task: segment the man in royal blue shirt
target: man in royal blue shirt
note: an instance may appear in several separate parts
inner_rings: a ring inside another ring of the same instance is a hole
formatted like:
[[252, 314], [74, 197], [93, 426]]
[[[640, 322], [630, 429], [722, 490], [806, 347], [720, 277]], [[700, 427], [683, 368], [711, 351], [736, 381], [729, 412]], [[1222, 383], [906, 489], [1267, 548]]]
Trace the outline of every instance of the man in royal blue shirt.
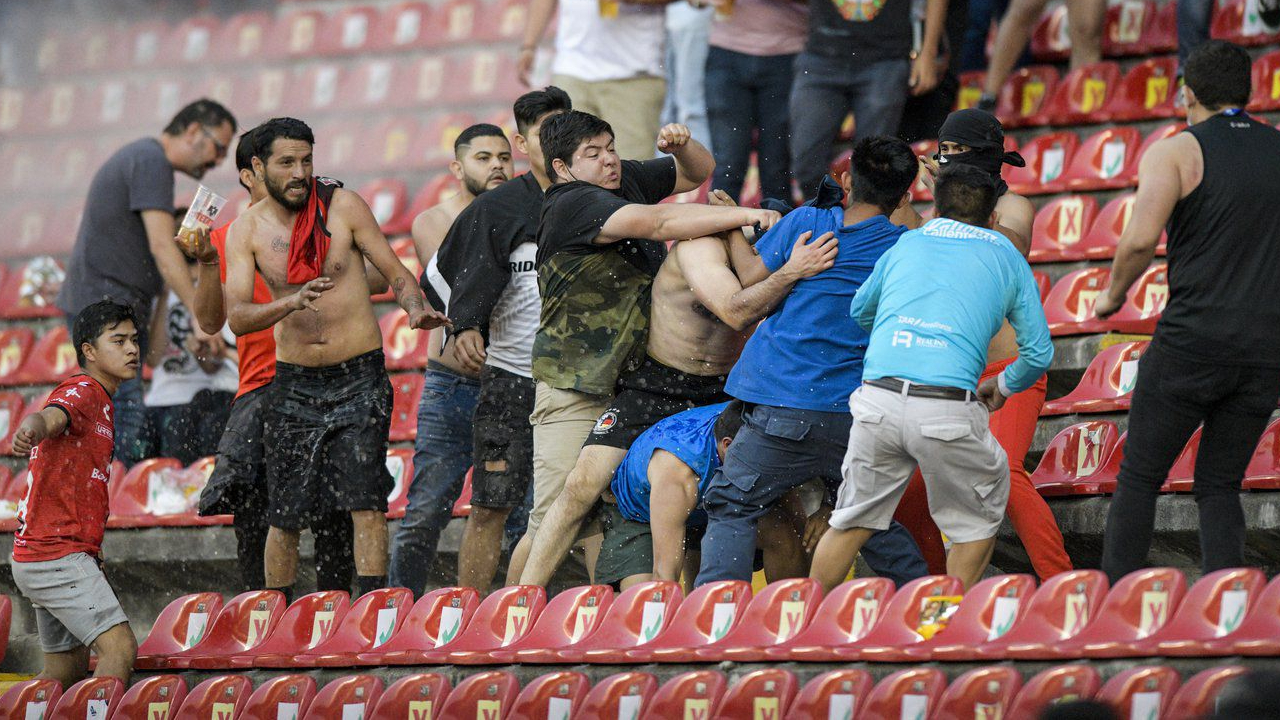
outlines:
[[[773, 314], [760, 324], [728, 379], [726, 392], [745, 403], [742, 427], [708, 489], [703, 503], [709, 517], [697, 585], [724, 579], [748, 580], [751, 576], [758, 520], [790, 489], [818, 476], [830, 487], [837, 484], [851, 421], [845, 408], [849, 394], [859, 385], [868, 336], [848, 315], [848, 305], [883, 253], [907, 230], [888, 219], [900, 206], [909, 209], [907, 193], [917, 174], [916, 159], [906, 142], [884, 136], [861, 140], [854, 148], [849, 171], [841, 180], [850, 199], [846, 208], [802, 206], [786, 216], [756, 243], [759, 258], [734, 265], [745, 286], [753, 275], [775, 270], [787, 261], [796, 237], [807, 230], [815, 237], [835, 233], [840, 247], [833, 267], [797, 283]], [[889, 531], [874, 538], [863, 553], [874, 571], [900, 584], [928, 572], [910, 535], [896, 522]]]
[[[862, 385], [849, 400], [853, 420], [836, 509], [815, 554], [812, 575], [829, 591], [845, 578], [855, 554], [874, 533], [887, 527], [912, 474], [919, 465], [928, 490], [930, 514], [952, 543], [946, 570], [970, 587], [980, 579], [990, 557], [1009, 494], [1009, 469], [1005, 452], [989, 431], [989, 412], [998, 409], [1008, 397], [1033, 385], [1051, 365], [1053, 348], [1034, 277], [1020, 253], [1008, 239], [993, 230], [997, 192], [994, 178], [976, 167], [949, 166], [939, 175], [934, 194], [938, 218], [906, 234], [882, 257], [851, 303], [850, 315], [871, 332]], [[1017, 359], [998, 375], [979, 384], [989, 344], [1007, 317], [1019, 343]]]

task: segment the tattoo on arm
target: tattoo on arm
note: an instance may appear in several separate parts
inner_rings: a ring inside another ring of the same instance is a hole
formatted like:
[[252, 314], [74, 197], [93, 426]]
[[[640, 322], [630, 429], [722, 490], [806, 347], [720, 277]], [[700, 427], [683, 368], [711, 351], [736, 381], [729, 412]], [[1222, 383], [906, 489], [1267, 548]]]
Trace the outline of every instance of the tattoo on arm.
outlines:
[[403, 277], [398, 277], [392, 283], [392, 287], [395, 295], [402, 308], [409, 312], [425, 309], [425, 304], [423, 294], [416, 284], [412, 285], [408, 284]]
[[287, 252], [290, 246], [288, 241], [286, 241], [280, 236], [275, 236], [271, 242], [271, 249], [276, 252]]

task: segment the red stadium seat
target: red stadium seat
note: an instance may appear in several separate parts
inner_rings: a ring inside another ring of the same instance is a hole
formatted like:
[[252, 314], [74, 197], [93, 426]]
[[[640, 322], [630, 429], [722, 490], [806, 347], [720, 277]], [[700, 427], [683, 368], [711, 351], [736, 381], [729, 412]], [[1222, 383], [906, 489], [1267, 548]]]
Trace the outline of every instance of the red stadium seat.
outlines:
[[405, 448], [389, 448], [387, 452], [386, 465], [393, 478], [393, 489], [388, 497], [388, 511], [387, 515], [389, 519], [398, 519], [403, 518], [408, 502], [408, 492], [412, 479], [414, 470], [412, 461], [413, 457], [413, 450]]
[[750, 584], [742, 581], [716, 581], [700, 586], [681, 602], [666, 632], [656, 639], [627, 653], [630, 662], [695, 662], [698, 650], [725, 637], [743, 618], [752, 596]]
[[[1253, 490], [1269, 490], [1280, 489], [1280, 419], [1270, 423], [1261, 437], [1245, 473], [1243, 488]], [[4, 444], [0, 443], [1, 450]]]
[[43, 244], [48, 232], [47, 227], [55, 223], [51, 220], [54, 213], [42, 206], [34, 204], [22, 204], [5, 221], [4, 226], [12, 229], [7, 239], [5, 250], [13, 256], [27, 256], [39, 252], [46, 252], [52, 249]]
[[163, 661], [173, 654], [190, 649], [204, 639], [210, 626], [222, 607], [223, 599], [218, 593], [206, 592], [181, 596], [168, 604], [157, 617], [146, 638], [138, 647], [135, 668], [149, 670], [165, 667]]
[[648, 705], [646, 717], [661, 718], [686, 718], [695, 719], [710, 718], [719, 705], [728, 685], [722, 673], [711, 670], [700, 670], [683, 673], [672, 678], [660, 687]]
[[462, 93], [460, 97], [450, 98], [449, 88], [446, 88], [446, 98], [460, 100], [468, 104], [475, 103], [498, 102], [509, 104], [526, 89], [519, 83], [514, 63], [514, 58], [509, 52], [478, 49], [457, 58], [456, 71], [449, 76], [463, 80], [459, 84], [449, 86]]
[[996, 114], [1006, 128], [1012, 128], [1044, 124], [1047, 120], [1047, 111], [1050, 100], [1053, 96], [1059, 81], [1058, 71], [1051, 66], [1032, 66], [1019, 69], [1007, 78], [998, 95]]
[[422, 373], [399, 373], [391, 377], [394, 392], [392, 414], [389, 436], [390, 442], [402, 442], [415, 440], [417, 425], [417, 411], [423, 383]]
[[77, 682], [64, 692], [51, 712], [46, 716], [51, 720], [93, 720], [109, 718], [123, 696], [125, 689], [124, 683], [117, 677], [92, 677]]
[[479, 605], [478, 592], [471, 588], [452, 587], [434, 590], [421, 597], [412, 607], [397, 633], [387, 642], [376, 650], [358, 655], [356, 665], [395, 665], [418, 664], [421, 656], [428, 651], [447, 650], [469, 625]]
[[59, 70], [70, 74], [83, 73], [94, 73], [110, 70], [118, 70], [129, 62], [128, 54], [129, 48], [124, 42], [127, 31], [108, 25], [99, 25], [82, 30], [71, 37], [65, 59], [69, 62]]
[[292, 58], [308, 58], [316, 54], [320, 27], [324, 20], [324, 14], [318, 11], [297, 11], [279, 18], [272, 28], [268, 43], [278, 54]]
[[477, 29], [478, 39], [488, 42], [513, 42], [521, 40], [528, 16], [528, 3], [523, 0], [501, 0], [494, 9], [486, 9], [486, 15], [497, 18], [496, 22], [484, 22]]
[[715, 717], [724, 720], [732, 720], [749, 717], [765, 720], [779, 720], [787, 715], [797, 693], [798, 683], [794, 674], [786, 670], [770, 668], [754, 671], [744, 676], [728, 689], [715, 713]]
[[1150, 52], [1145, 43], [1147, 35], [1147, 27], [1155, 21], [1155, 4], [1147, 0], [1128, 0], [1121, 3], [1109, 6], [1107, 10], [1103, 40], [1103, 51], [1106, 56], [1112, 57], [1119, 56], [1142, 55]]
[[1066, 6], [1055, 5], [1044, 9], [1032, 33], [1030, 48], [1033, 57], [1039, 61], [1062, 61], [1068, 58], [1071, 49]]
[[0, 697], [0, 716], [8, 718], [43, 718], [54, 706], [62, 694], [61, 684], [57, 681], [50, 679], [33, 679], [19, 682], [12, 685]]
[[159, 62], [167, 66], [204, 64], [211, 59], [212, 42], [221, 24], [215, 16], [197, 16], [188, 18], [175, 27], [165, 39], [161, 47]]
[[56, 384], [79, 371], [75, 348], [71, 341], [66, 324], [58, 324], [34, 343], [25, 360], [15, 376], [15, 380], [20, 383], [34, 385]]
[[1075, 155], [1064, 176], [1066, 187], [1072, 191], [1083, 191], [1124, 188], [1131, 184], [1125, 170], [1135, 156], [1142, 139], [1135, 127], [1118, 127], [1102, 130], [1086, 139]]
[[24, 469], [15, 474], [6, 482], [0, 482], [0, 507], [5, 510], [4, 515], [0, 517], [0, 532], [13, 532], [18, 528], [17, 513], [19, 505], [25, 497], [30, 479], [29, 469]]
[[257, 658], [254, 663], [255, 667], [349, 667], [355, 664], [359, 654], [375, 651], [389, 641], [402, 625], [414, 603], [412, 591], [405, 588], [384, 588], [370, 592], [356, 600], [331, 636], [309, 652], [299, 655], [284, 654]]
[[357, 192], [368, 204], [383, 233], [390, 235], [405, 231], [409, 224], [403, 217], [407, 208], [408, 192], [403, 181], [392, 178], [374, 180], [360, 187]]
[[1276, 33], [1263, 22], [1255, 5], [1251, 11], [1246, 0], [1225, 0], [1215, 5], [1210, 31], [1211, 38], [1227, 40], [1234, 43], [1247, 46], [1266, 45], [1276, 41]]
[[1120, 83], [1120, 71], [1117, 63], [1109, 61], [1102, 61], [1072, 70], [1058, 85], [1046, 111], [1049, 122], [1055, 125], [1075, 125], [1100, 123], [1110, 119], [1107, 107]]
[[438, 673], [420, 673], [403, 677], [384, 690], [371, 714], [365, 716], [372, 720], [430, 720], [437, 717], [435, 710], [441, 706], [450, 693], [451, 685], [447, 677]]
[[1056, 337], [1077, 334], [1087, 334], [1100, 332], [1102, 323], [1094, 314], [1094, 308], [1097, 298], [1109, 283], [1110, 270], [1105, 267], [1090, 267], [1065, 274], [1054, 284], [1044, 302], [1045, 315], [1052, 335]]
[[956, 102], [956, 110], [972, 108], [976, 106], [982, 94], [985, 81], [985, 71], [966, 71], [959, 75], [959, 87]]
[[1008, 184], [1015, 193], [1030, 195], [1060, 192], [1065, 189], [1064, 172], [1070, 164], [1079, 143], [1078, 137], [1072, 132], [1063, 131], [1040, 136], [1022, 146], [1019, 151], [1026, 161], [1026, 166], [1021, 168], [1010, 168], [1005, 177]]
[[[570, 647], [591, 635], [599, 626], [604, 614], [612, 604], [615, 591], [608, 585], [588, 585], [564, 590], [550, 600], [527, 635], [507, 647], [479, 653], [460, 653], [451, 655], [450, 662], [464, 664], [487, 663], [510, 663], [519, 658], [519, 662], [538, 662], [539, 658], [553, 660], [556, 651]], [[529, 657], [518, 656], [519, 651], [530, 650]]]
[[489, 671], [469, 675], [449, 692], [437, 717], [444, 718], [474, 718], [488, 720], [503, 720], [514, 704], [519, 690], [519, 683], [511, 673], [499, 671]]
[[[54, 303], [65, 279], [65, 269], [61, 262], [50, 256], [43, 255], [31, 259], [8, 273], [0, 288], [0, 316], [9, 319], [25, 319], [61, 316], [61, 312]], [[4, 361], [0, 357], [0, 368]]]
[[516, 699], [506, 717], [510, 720], [566, 720], [577, 715], [584, 702], [591, 685], [587, 676], [579, 672], [567, 671], [558, 671], [539, 676], [526, 685]]
[[479, 3], [474, 0], [452, 0], [441, 6], [441, 15], [439, 19], [443, 21], [444, 39], [447, 43], [464, 44], [473, 42], [476, 38], [476, 17], [480, 10]]
[[421, 56], [399, 62], [393, 74], [390, 101], [397, 106], [422, 107], [436, 107], [443, 101], [448, 83], [447, 58], [437, 54]]
[[1280, 653], [1280, 579], [1268, 584], [1257, 597], [1251, 612], [1247, 613], [1239, 626], [1228, 636], [1202, 642], [1196, 654], [1205, 657], [1214, 657], [1230, 655], [1257, 656], [1274, 656]]
[[640, 672], [623, 672], [607, 677], [594, 684], [581, 705], [581, 718], [617, 718], [621, 720], [641, 717], [658, 689], [658, 683], [652, 674]]
[[252, 682], [244, 675], [225, 675], [214, 677], [202, 682], [189, 692], [173, 720], [207, 720], [237, 717], [246, 704], [253, 690]]
[[1112, 98], [1108, 111], [1113, 121], [1122, 122], [1174, 117], [1177, 113], [1177, 63], [1174, 57], [1154, 57], [1146, 59], [1134, 66], [1126, 73]]
[[1007, 655], [1024, 659], [1052, 659], [1077, 658], [1085, 654], [1090, 657], [1107, 657], [1121, 650], [1125, 645], [1146, 639], [1164, 627], [1179, 605], [1186, 590], [1186, 582], [1182, 572], [1171, 568], [1151, 568], [1130, 573], [1113, 586], [1092, 621], [1072, 638], [1033, 651], [1012, 645]]
[[1170, 53], [1176, 51], [1177, 47], [1176, 25], [1177, 21], [1176, 3], [1161, 3], [1155, 11], [1152, 22], [1147, 25], [1143, 43], [1149, 53]]
[[374, 675], [358, 675], [338, 678], [330, 682], [316, 694], [311, 706], [311, 714], [307, 717], [330, 718], [363, 718], [370, 715], [383, 691], [383, 681]]
[[1148, 268], [1130, 288], [1126, 296], [1126, 301], [1114, 315], [1100, 322], [1101, 329], [1123, 333], [1149, 335], [1154, 333], [1156, 325], [1169, 299], [1168, 273], [1166, 264], [1158, 264]]
[[965, 720], [1010, 717], [1008, 713], [1022, 685], [1021, 673], [1017, 669], [1007, 666], [993, 666], [970, 670], [952, 681], [939, 699], [937, 708], [930, 720]]
[[[135, 102], [130, 84], [123, 81], [106, 81], [93, 88], [89, 113], [90, 124], [100, 129], [109, 129], [118, 127], [128, 119]], [[77, 171], [87, 174], [93, 170], [77, 168]]]
[[1102, 260], [1114, 257], [1119, 239], [1131, 215], [1135, 193], [1127, 193], [1117, 197], [1106, 204], [1099, 213], [1077, 249], [1086, 259]]
[[[1273, 51], [1254, 60], [1252, 81], [1253, 93], [1247, 109], [1253, 112], [1269, 111], [1280, 109], [1280, 51]], [[4, 121], [0, 120], [0, 128]]]
[[547, 603], [545, 589], [537, 586], [516, 585], [502, 588], [493, 592], [480, 603], [470, 621], [453, 642], [436, 648], [426, 648], [410, 655], [416, 664], [444, 663], [447, 659], [451, 662], [451, 654], [460, 651], [467, 654], [459, 657], [474, 658], [489, 651], [508, 647], [528, 634], [539, 618]]
[[275, 658], [282, 655], [291, 656], [305, 654], [333, 636], [349, 609], [350, 601], [348, 594], [343, 591], [322, 591], [303, 596], [292, 603], [280, 618], [270, 636], [258, 645], [225, 659], [227, 667], [242, 668], [254, 666], [259, 659]]
[[233, 85], [235, 92], [233, 102], [237, 108], [254, 116], [273, 116], [284, 111], [290, 91], [290, 76], [284, 69], [267, 67], [256, 69], [237, 78]]
[[410, 151], [410, 162], [426, 167], [441, 166], [453, 159], [454, 152], [453, 145], [458, 136], [475, 121], [473, 116], [463, 113], [455, 113], [436, 117], [422, 130]]
[[822, 598], [822, 587], [809, 577], [775, 581], [754, 597], [735, 626], [724, 638], [696, 651], [697, 657], [702, 660], [729, 660], [737, 662], [764, 661], [768, 649], [786, 643], [806, 628], [814, 618]]
[[1267, 582], [1265, 575], [1255, 568], [1223, 569], [1209, 574], [1194, 584], [1167, 625], [1149, 638], [1124, 649], [1127, 656], [1152, 655], [1172, 656], [1197, 656], [1206, 642], [1231, 637], [1239, 628], [1255, 606]]
[[1108, 704], [1125, 720], [1139, 720], [1156, 717], [1165, 717], [1170, 703], [1180, 684], [1180, 678], [1177, 671], [1167, 666], [1145, 666], [1132, 668], [1121, 672], [1108, 680], [1095, 696], [1095, 700]]
[[897, 671], [882, 679], [870, 692], [862, 707], [863, 716], [881, 718], [910, 718], [931, 717], [947, 685], [946, 678], [940, 670], [929, 668], [918, 668]]
[[[1145, 136], [1142, 143], [1126, 171], [1130, 179], [1129, 184], [1135, 187], [1138, 183], [1138, 170], [1140, 161], [1147, 151], [1154, 143], [1177, 134], [1187, 127], [1184, 122], [1175, 122], [1156, 129]], [[1157, 255], [1163, 255], [1165, 240], [1163, 234], [1157, 251]]]
[[110, 512], [107, 528], [128, 528], [158, 526], [173, 526], [189, 524], [196, 516], [191, 512], [159, 516], [165, 509], [153, 507], [153, 501], [166, 476], [186, 470], [178, 460], [170, 458], [151, 458], [134, 465], [124, 477], [110, 490]]
[[176, 78], [160, 78], [146, 84], [140, 92], [141, 99], [137, 113], [138, 121], [161, 125], [167, 124], [183, 105], [186, 93], [183, 82]]
[[1113, 422], [1096, 420], [1074, 424], [1062, 430], [1051, 440], [1030, 478], [1041, 496], [1094, 495], [1114, 491], [1114, 485], [1101, 485], [1108, 477], [1104, 470], [1109, 464], [1108, 460], [1120, 450], [1121, 434]]
[[[855, 596], [852, 606], [853, 619], [823, 637], [812, 637], [817, 643], [808, 646], [794, 645], [788, 654], [789, 659], [797, 661], [821, 661], [852, 660], [859, 658], [862, 648], [915, 644], [923, 639], [917, 631], [921, 609], [932, 597], [962, 594], [962, 586], [956, 578], [938, 575], [919, 578], [908, 583], [886, 600], [871, 587]], [[827, 623], [829, 619], [824, 610], [820, 615]], [[841, 592], [838, 587], [833, 597]], [[867, 622], [874, 623], [868, 630]], [[841, 598], [847, 603], [847, 596]], [[815, 624], [815, 629], [823, 626]], [[844, 627], [852, 628], [844, 632]]]
[[343, 83], [338, 92], [340, 104], [346, 109], [378, 110], [401, 105], [405, 98], [397, 97], [393, 92], [397, 82], [398, 73], [404, 72], [401, 67], [407, 67], [388, 59], [375, 59], [362, 62], [352, 67], [344, 74]]
[[1041, 271], [1033, 270], [1033, 275], [1039, 289], [1041, 302], [1044, 303], [1050, 290], [1051, 282], [1049, 275]]
[[1029, 575], [1011, 574], [993, 577], [981, 581], [966, 593], [958, 609], [946, 626], [930, 639], [904, 649], [900, 655], [891, 649], [879, 652], [870, 648], [863, 651], [867, 659], [921, 660], [931, 658], [941, 659], [969, 651], [985, 643], [997, 640], [1007, 634], [1023, 616], [1036, 590], [1034, 578]]
[[168, 720], [176, 714], [187, 694], [186, 682], [179, 675], [154, 675], [136, 681], [125, 693], [117, 704], [113, 717], [128, 720], [132, 718], [145, 718], [149, 720]]
[[12, 439], [20, 424], [21, 420], [25, 418], [23, 411], [25, 406], [22, 396], [16, 392], [10, 391], [0, 392], [0, 453], [8, 454], [12, 446]]
[[1029, 718], [1040, 717], [1044, 710], [1050, 706], [1062, 702], [1079, 699], [1084, 700], [1092, 699], [1102, 684], [1101, 677], [1095, 668], [1087, 664], [1072, 664], [1050, 668], [1039, 673], [1030, 679], [1022, 688], [1005, 717], [1014, 718]]
[[1172, 718], [1212, 717], [1216, 702], [1225, 685], [1232, 680], [1249, 672], [1249, 668], [1241, 665], [1229, 665], [1209, 668], [1198, 673], [1182, 684], [1170, 702], [1166, 716]]
[[[1020, 652], [1029, 652], [1073, 638], [1088, 624], [1092, 610], [1097, 608], [1107, 592], [1108, 584], [1105, 576], [1097, 570], [1077, 570], [1058, 574], [1049, 580], [1025, 602], [1018, 619], [1007, 632], [990, 639], [978, 637], [968, 646], [956, 643], [935, 647], [931, 655], [932, 660], [963, 661], [995, 660], [1003, 658], [1015, 648]], [[950, 632], [957, 619], [953, 618], [946, 633]]]
[[867, 671], [860, 669], [842, 669], [827, 672], [815, 677], [806, 683], [792, 703], [790, 716], [794, 718], [852, 718], [861, 717], [860, 710], [873, 685], [872, 679]]
[[1029, 261], [1035, 263], [1085, 259], [1079, 245], [1092, 223], [1097, 211], [1096, 199], [1089, 195], [1069, 195], [1051, 200], [1036, 213], [1033, 229]]
[[408, 314], [398, 308], [384, 314], [379, 320], [387, 369], [393, 371], [421, 370], [426, 367], [429, 353], [430, 333], [410, 328], [408, 324]]
[[420, 214], [458, 192], [458, 184], [452, 173], [444, 172], [436, 175], [425, 183], [414, 197], [406, 215], [412, 220], [417, 218]]
[[0, 92], [0, 134], [7, 134], [13, 132], [23, 124], [23, 113], [29, 99], [27, 94], [24, 90], [17, 88], [2, 88]]
[[[420, 131], [416, 119], [410, 116], [397, 116], [378, 125], [373, 132], [372, 156], [369, 163], [370, 168], [391, 172], [410, 170], [419, 170], [424, 167], [419, 158], [412, 153]], [[404, 202], [400, 207], [401, 212], [383, 230], [388, 234], [407, 234], [417, 214], [406, 208], [408, 202]]]
[[1040, 416], [1049, 416], [1074, 413], [1097, 413], [1127, 410], [1130, 405], [1132, 392], [1136, 383], [1138, 360], [1149, 345], [1145, 341], [1117, 343], [1101, 351], [1090, 363], [1077, 387], [1064, 397], [1045, 403]]
[[293, 674], [277, 676], [258, 686], [248, 699], [242, 712], [244, 717], [269, 719], [286, 718], [306, 718], [317, 690], [316, 680], [306, 675]]
[[68, 83], [58, 83], [45, 86], [36, 93], [30, 111], [23, 114], [24, 128], [27, 133], [44, 135], [57, 134], [80, 128], [86, 112], [88, 93], [84, 88]]
[[1203, 427], [1199, 427], [1191, 436], [1171, 467], [1165, 482], [1160, 488], [1162, 492], [1192, 492], [1194, 483], [1194, 471], [1200, 443]]
[[404, 2], [384, 9], [378, 23], [375, 27], [370, 42], [371, 49], [402, 51], [416, 50], [436, 44], [440, 41], [439, 33], [434, 31], [441, 21], [437, 16], [432, 4], [427, 2]]
[[617, 663], [626, 662], [628, 651], [654, 640], [667, 628], [683, 598], [683, 593], [678, 583], [667, 581], [650, 581], [634, 585], [619, 595], [610, 606], [596, 631], [587, 638], [571, 647], [556, 653], [562, 662]]
[[346, 6], [331, 15], [320, 24], [315, 52], [320, 55], [337, 55], [362, 53], [368, 51], [373, 41], [373, 32], [380, 19], [378, 9], [367, 6]]
[[[334, 111], [339, 108], [338, 93], [343, 77], [343, 67], [334, 63], [325, 63], [311, 67], [299, 77], [293, 80], [286, 91], [286, 102], [288, 106], [312, 114]], [[317, 133], [317, 140], [324, 141]]]
[[270, 59], [275, 55], [275, 49], [268, 47], [266, 42], [274, 22], [274, 18], [270, 13], [258, 11], [235, 14], [228, 18], [214, 38], [210, 56], [213, 61], [236, 66], [243, 64], [257, 64]]
[[160, 20], [135, 23], [126, 28], [124, 38], [125, 49], [128, 55], [127, 62], [135, 68], [152, 68], [158, 60], [163, 43], [170, 30], [169, 26]]

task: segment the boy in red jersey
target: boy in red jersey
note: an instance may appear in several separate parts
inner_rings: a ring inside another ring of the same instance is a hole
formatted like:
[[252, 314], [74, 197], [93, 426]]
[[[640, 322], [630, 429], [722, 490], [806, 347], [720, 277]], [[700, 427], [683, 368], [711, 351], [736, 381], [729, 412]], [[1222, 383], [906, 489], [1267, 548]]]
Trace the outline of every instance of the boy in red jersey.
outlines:
[[95, 676], [117, 677], [128, 683], [136, 653], [136, 641], [126, 617], [101, 568], [101, 548], [108, 511], [108, 481], [113, 454], [114, 423], [112, 397], [121, 383], [137, 376], [140, 361], [137, 322], [130, 307], [104, 300], [88, 306], [75, 317], [72, 332], [82, 372], [62, 382], [51, 394], [44, 409], [24, 419], [13, 440], [14, 454], [29, 454], [30, 482], [18, 512], [20, 526], [14, 538], [12, 572], [15, 584], [34, 606], [45, 666], [39, 677], [57, 679], [66, 687], [83, 678], [88, 669], [90, 646], [99, 655]]

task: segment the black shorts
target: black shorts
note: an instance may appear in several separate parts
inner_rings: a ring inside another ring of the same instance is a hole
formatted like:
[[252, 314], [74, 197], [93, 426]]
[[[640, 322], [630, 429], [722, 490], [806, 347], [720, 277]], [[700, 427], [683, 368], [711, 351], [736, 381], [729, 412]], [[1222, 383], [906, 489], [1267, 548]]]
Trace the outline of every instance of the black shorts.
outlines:
[[533, 479], [532, 458], [532, 426], [529, 419], [534, 407], [535, 380], [487, 364], [481, 371], [479, 396], [473, 418], [474, 463], [471, 504], [487, 508], [514, 508], [522, 502]]
[[248, 392], [234, 400], [218, 446], [214, 470], [201, 494], [198, 509], [199, 515], [238, 514], [255, 494], [265, 495], [265, 479], [263, 431], [264, 417], [271, 385], [269, 384]]
[[331, 511], [387, 510], [387, 497], [394, 483], [385, 465], [392, 406], [392, 387], [386, 372], [382, 350], [374, 350], [331, 367], [304, 367], [278, 362], [264, 421], [264, 438], [269, 498], [268, 519], [271, 526], [289, 530], [301, 530]]
[[647, 429], [667, 417], [693, 408], [727, 401], [731, 399], [723, 390], [728, 376], [701, 376], [689, 374], [667, 366], [647, 355], [639, 368], [620, 377], [616, 385], [615, 396], [606, 410], [600, 417], [583, 446], [602, 445], [625, 450]]

